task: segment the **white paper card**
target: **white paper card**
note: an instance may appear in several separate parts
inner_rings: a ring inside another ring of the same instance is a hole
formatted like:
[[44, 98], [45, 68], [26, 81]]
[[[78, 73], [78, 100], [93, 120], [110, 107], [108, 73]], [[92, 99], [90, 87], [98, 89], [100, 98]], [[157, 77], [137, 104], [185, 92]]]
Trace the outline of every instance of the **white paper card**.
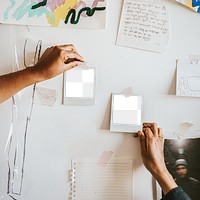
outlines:
[[176, 87], [176, 94], [177, 96], [196, 97], [200, 97], [200, 64], [195, 64], [190, 61], [178, 61], [177, 64], [177, 68]]
[[123, 8], [119, 27], [117, 40], [116, 44], [118, 45], [135, 48], [151, 51], [158, 52], [164, 52], [168, 42], [169, 32], [169, 18], [168, 7], [161, 1], [149, 0], [145, 1], [141, 0], [124, 0]]
[[140, 96], [131, 96], [127, 97], [122, 94], [113, 94], [112, 97], [111, 117], [110, 124], [110, 129], [111, 131], [120, 132], [133, 132], [138, 131], [141, 125], [142, 107], [142, 97]]
[[95, 96], [95, 68], [75, 68], [65, 72], [64, 77], [64, 104], [67, 105], [92, 105], [94, 104]]
[[109, 160], [105, 166], [99, 165], [98, 161], [94, 160], [84, 160], [72, 161], [72, 181], [71, 186], [72, 196], [71, 200], [105, 200], [111, 199], [126, 200], [132, 200], [133, 192], [133, 179], [132, 160], [120, 160]]

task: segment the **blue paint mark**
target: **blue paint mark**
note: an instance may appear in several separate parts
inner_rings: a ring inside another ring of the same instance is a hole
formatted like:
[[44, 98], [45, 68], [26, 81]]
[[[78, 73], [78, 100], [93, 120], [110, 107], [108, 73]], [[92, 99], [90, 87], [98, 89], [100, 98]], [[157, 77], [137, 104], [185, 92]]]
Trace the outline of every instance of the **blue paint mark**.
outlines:
[[193, 7], [200, 6], [200, 0], [192, 0], [192, 5]]
[[192, 6], [194, 7], [198, 7], [197, 10], [197, 12], [200, 12], [200, 0], [192, 0]]
[[10, 5], [6, 10], [4, 14], [4, 20], [8, 20], [9, 12], [14, 6], [16, 2], [15, 0], [10, 0]]

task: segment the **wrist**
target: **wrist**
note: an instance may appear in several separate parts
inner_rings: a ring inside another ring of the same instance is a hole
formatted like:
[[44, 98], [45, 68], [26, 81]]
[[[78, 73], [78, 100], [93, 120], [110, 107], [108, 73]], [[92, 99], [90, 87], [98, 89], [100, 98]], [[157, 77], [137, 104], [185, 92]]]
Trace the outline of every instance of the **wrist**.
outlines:
[[158, 174], [158, 172], [154, 174], [155, 179], [157, 180], [162, 189], [164, 194], [166, 194], [170, 191], [176, 187], [177, 187], [177, 185], [174, 180], [172, 176], [167, 169], [168, 168], [164, 169], [162, 170], [164, 171], [160, 171]]

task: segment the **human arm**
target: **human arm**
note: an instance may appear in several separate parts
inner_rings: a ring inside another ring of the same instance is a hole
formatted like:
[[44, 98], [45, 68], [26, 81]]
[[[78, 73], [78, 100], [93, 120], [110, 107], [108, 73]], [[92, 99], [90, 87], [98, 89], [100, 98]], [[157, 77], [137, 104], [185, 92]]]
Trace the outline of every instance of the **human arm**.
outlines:
[[[22, 89], [30, 85], [49, 79], [54, 77], [74, 67], [82, 64], [84, 60], [83, 59], [78, 53], [73, 45], [63, 45], [61, 46], [54, 46], [50, 48], [46, 49], [46, 50], [38, 61], [35, 66], [26, 68], [26, 69], [9, 74], [4, 75], [0, 76], [0, 103], [1, 103], [15, 94]], [[66, 62], [69, 60], [70, 58], [70, 62]]]
[[141, 153], [144, 165], [148, 169], [158, 182], [163, 190], [164, 194], [166, 194], [171, 190], [176, 187], [177, 187], [177, 185], [173, 179], [173, 178], [167, 169], [164, 160], [164, 152], [163, 154], [164, 146], [164, 139], [162, 135], [162, 130], [156, 127], [158, 126], [154, 123], [144, 123], [143, 126], [143, 131], [138, 131], [138, 136], [140, 140], [141, 149]]
[[165, 164], [164, 157], [164, 139], [161, 128], [157, 128], [157, 125], [154, 123], [144, 123], [143, 126], [143, 130], [138, 132], [138, 135], [140, 142], [142, 159], [145, 166], [151, 173], [157, 181], [161, 187], [165, 196], [164, 195], [163, 200], [190, 200], [190, 199], [186, 193], [179, 187], [178, 187], [173, 178], [167, 169]]

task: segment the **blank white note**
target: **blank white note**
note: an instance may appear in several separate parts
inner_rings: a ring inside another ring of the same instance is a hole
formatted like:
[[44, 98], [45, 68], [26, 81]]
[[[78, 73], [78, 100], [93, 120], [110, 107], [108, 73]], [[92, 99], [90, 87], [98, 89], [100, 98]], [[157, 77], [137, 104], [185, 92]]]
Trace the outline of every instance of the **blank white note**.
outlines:
[[92, 98], [94, 94], [94, 69], [83, 69], [85, 70], [77, 69], [71, 69], [65, 73], [65, 97], [79, 97], [88, 98]]
[[128, 200], [132, 200], [133, 192], [133, 186], [132, 161], [128, 160], [111, 160], [104, 166], [98, 164], [98, 161], [72, 161], [72, 200]]
[[168, 9], [166, 5], [162, 1], [148, 0], [145, 1], [141, 0], [124, 0], [124, 2], [118, 34], [118, 36], [116, 44], [118, 45], [135, 48], [151, 51], [158, 52], [164, 52], [168, 41], [169, 29], [169, 18]]
[[123, 124], [136, 125], [140, 125], [141, 123], [141, 110], [142, 100], [140, 96], [134, 96], [126, 97], [123, 95], [113, 95], [113, 99], [112, 116], [112, 123], [117, 124]]

